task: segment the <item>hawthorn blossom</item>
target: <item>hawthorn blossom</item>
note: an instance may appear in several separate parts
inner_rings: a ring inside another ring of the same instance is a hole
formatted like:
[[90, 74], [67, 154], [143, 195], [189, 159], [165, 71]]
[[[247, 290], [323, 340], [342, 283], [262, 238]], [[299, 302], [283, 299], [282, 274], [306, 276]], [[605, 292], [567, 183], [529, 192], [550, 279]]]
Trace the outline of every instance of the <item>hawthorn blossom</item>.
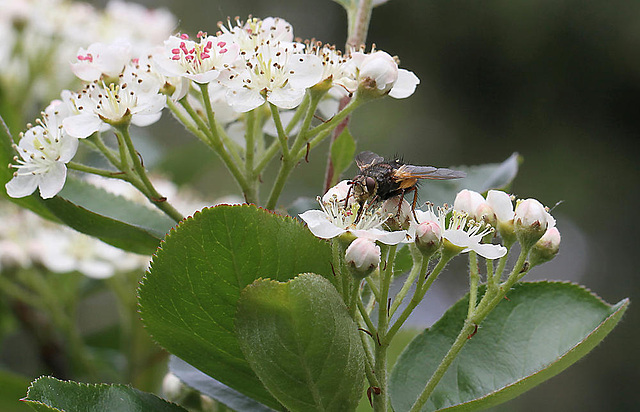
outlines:
[[189, 40], [189, 36], [185, 34], [177, 36], [172, 36], [164, 42], [165, 47], [160, 54], [154, 57], [162, 73], [167, 76], [181, 76], [200, 84], [209, 83], [217, 79], [223, 69], [227, 69], [237, 59], [239, 48], [238, 44], [207, 35], [205, 32], [198, 33], [199, 42]]
[[291, 109], [296, 107], [301, 103], [308, 88], [316, 84], [321, 80], [322, 72], [322, 63], [316, 55], [304, 54], [296, 52], [295, 47], [278, 44], [273, 45], [265, 43], [257, 48], [254, 56], [245, 57], [243, 66], [233, 69], [225, 70], [221, 75], [219, 81], [228, 88], [226, 97], [228, 102], [236, 111], [247, 112], [260, 106], [267, 101], [282, 109]]
[[220, 39], [232, 41], [238, 44], [243, 55], [254, 53], [257, 48], [264, 44], [275, 44], [288, 45], [293, 44], [294, 37], [292, 26], [284, 19], [277, 17], [268, 17], [264, 19], [254, 18], [250, 18], [244, 23], [237, 19], [234, 27], [229, 20], [226, 26], [219, 22], [218, 26], [221, 31], [217, 34]]
[[137, 73], [131, 70], [126, 70], [118, 83], [109, 84], [94, 82], [89, 84], [80, 92], [72, 95], [71, 99], [78, 113], [64, 119], [63, 124], [65, 131], [70, 135], [77, 138], [84, 138], [100, 130], [104, 130], [105, 126], [124, 123], [129, 121], [138, 126], [147, 126], [157, 121], [161, 116], [161, 112], [166, 103], [166, 96], [158, 93], [159, 85], [147, 87], [147, 81], [138, 77]]
[[84, 81], [94, 81], [98, 80], [102, 77], [116, 77], [121, 74], [124, 68], [131, 58], [131, 44], [122, 38], [110, 44], [96, 43], [91, 44], [87, 49], [81, 48], [76, 55], [77, 62], [71, 64], [71, 70], [77, 77]]
[[322, 210], [309, 210], [299, 215], [307, 224], [310, 231], [317, 237], [325, 239], [333, 238], [349, 232], [357, 237], [361, 237], [374, 241], [378, 241], [390, 245], [398, 244], [407, 238], [407, 231], [403, 230], [389, 232], [381, 229], [382, 225], [389, 219], [390, 215], [383, 206], [377, 207], [366, 207], [363, 211], [359, 211], [361, 207], [357, 202], [348, 202], [345, 208], [345, 199], [341, 195], [346, 180], [337, 185], [343, 187], [337, 189], [330, 194], [318, 199]]
[[[392, 97], [397, 98], [405, 98], [412, 95], [420, 81], [414, 73], [404, 69], [399, 69], [397, 63], [388, 53], [381, 51], [376, 51], [369, 54], [358, 52], [351, 53], [351, 62], [355, 67], [355, 71], [357, 74], [357, 84], [368, 89], [375, 89], [380, 94], [388, 94]], [[344, 86], [350, 88], [348, 84]]]
[[67, 169], [66, 165], [75, 155], [78, 145], [78, 140], [65, 132], [62, 127], [63, 117], [67, 114], [57, 110], [65, 106], [59, 101], [54, 101], [43, 111], [42, 120], [37, 120], [36, 125], [31, 127], [22, 135], [18, 145], [13, 145], [19, 156], [13, 157], [17, 164], [10, 166], [16, 169], [11, 180], [5, 185], [8, 195], [15, 198], [25, 197], [33, 193], [35, 189], [39, 188], [41, 197], [45, 199], [55, 196], [63, 187], [66, 179]]

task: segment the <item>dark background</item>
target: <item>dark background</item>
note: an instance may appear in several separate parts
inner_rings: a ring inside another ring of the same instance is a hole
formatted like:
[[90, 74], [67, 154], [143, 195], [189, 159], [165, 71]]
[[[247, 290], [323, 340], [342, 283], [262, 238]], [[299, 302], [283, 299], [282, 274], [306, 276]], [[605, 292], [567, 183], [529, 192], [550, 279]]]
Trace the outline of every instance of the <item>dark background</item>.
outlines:
[[[508, 1], [393, 0], [375, 9], [367, 42], [401, 58], [401, 66], [415, 72], [422, 81], [415, 94], [406, 100], [384, 99], [366, 106], [355, 115], [350, 129], [358, 141], [358, 150], [372, 150], [385, 155], [403, 154], [413, 164], [454, 165], [500, 162], [517, 150], [525, 159], [511, 192], [523, 197], [535, 197], [548, 206], [565, 201], [553, 211], [564, 239], [559, 257], [551, 263], [536, 269], [531, 277], [579, 281], [612, 304], [627, 296], [633, 300], [627, 316], [605, 341], [578, 364], [522, 396], [493, 410], [505, 411], [615, 411], [640, 410], [640, 366], [638, 346], [638, 266], [636, 258], [640, 230], [638, 185], [640, 61], [640, 2], [617, 0], [593, 2], [572, 0]], [[165, 6], [180, 18], [180, 30], [193, 34], [199, 30], [216, 32], [216, 22], [230, 16], [280, 16], [293, 24], [295, 35], [338, 45], [342, 50], [346, 34], [346, 15], [337, 3], [327, 1], [224, 1], [167, 0], [142, 2], [151, 7]], [[326, 144], [311, 153], [310, 164], [302, 164], [285, 190], [283, 202], [293, 200], [293, 193], [314, 196], [321, 192]], [[219, 165], [192, 171], [202, 189], [215, 196], [237, 193], [219, 177], [224, 171]], [[151, 130], [177, 149], [186, 144], [175, 121], [168, 116]], [[463, 294], [465, 279], [455, 288], [442, 291], [449, 305]]]

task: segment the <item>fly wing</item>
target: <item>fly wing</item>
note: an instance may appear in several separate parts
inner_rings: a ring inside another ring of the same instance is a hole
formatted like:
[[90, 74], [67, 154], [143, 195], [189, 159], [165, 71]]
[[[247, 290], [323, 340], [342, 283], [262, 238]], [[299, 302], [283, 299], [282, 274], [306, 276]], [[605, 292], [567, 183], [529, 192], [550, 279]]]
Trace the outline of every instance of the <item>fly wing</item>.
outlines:
[[458, 171], [446, 168], [439, 168], [428, 166], [401, 165], [395, 172], [394, 177], [397, 182], [406, 179], [423, 179], [446, 180], [466, 177], [466, 172]]
[[361, 171], [371, 166], [384, 162], [384, 158], [370, 151], [363, 151], [356, 156], [355, 159], [356, 164]]

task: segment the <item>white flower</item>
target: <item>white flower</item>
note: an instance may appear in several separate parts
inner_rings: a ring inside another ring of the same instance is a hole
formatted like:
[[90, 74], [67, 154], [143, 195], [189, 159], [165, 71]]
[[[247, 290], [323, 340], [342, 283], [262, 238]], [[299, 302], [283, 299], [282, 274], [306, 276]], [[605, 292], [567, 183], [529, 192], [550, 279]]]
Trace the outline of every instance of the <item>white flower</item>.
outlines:
[[185, 33], [179, 36], [172, 36], [164, 42], [165, 46], [161, 54], [154, 58], [162, 72], [167, 76], [182, 76], [200, 84], [205, 84], [216, 80], [222, 71], [230, 66], [237, 59], [239, 48], [238, 44], [223, 40], [213, 36], [209, 36], [204, 33], [198, 33], [199, 42], [191, 41]]
[[122, 38], [110, 44], [96, 43], [91, 44], [87, 49], [81, 48], [76, 55], [77, 62], [71, 64], [71, 69], [76, 76], [82, 80], [87, 81], [95, 81], [100, 79], [103, 75], [107, 77], [115, 77], [121, 74], [131, 57], [131, 44]]
[[60, 101], [55, 101], [46, 108], [41, 121], [37, 121], [37, 125], [30, 128], [23, 134], [19, 144], [15, 147], [20, 157], [14, 158], [18, 164], [11, 166], [16, 169], [11, 180], [5, 185], [8, 195], [15, 198], [25, 197], [31, 194], [39, 186], [41, 197], [46, 199], [55, 196], [64, 186], [67, 171], [66, 163], [70, 161], [76, 153], [78, 145], [78, 140], [70, 136], [63, 131], [61, 123], [64, 114], [57, 111], [58, 108], [63, 106]]
[[353, 52], [351, 55], [351, 63], [355, 65], [359, 84], [364, 84], [369, 88], [375, 87], [381, 95], [387, 93], [392, 97], [397, 98], [404, 98], [408, 97], [412, 94], [419, 83], [418, 77], [411, 72], [403, 69], [399, 69], [397, 63], [388, 53], [381, 51], [376, 51], [370, 54], [366, 54], [361, 52]]
[[221, 32], [218, 37], [222, 39], [231, 41], [239, 44], [242, 55], [252, 55], [258, 47], [266, 43], [286, 45], [293, 43], [293, 28], [286, 20], [276, 17], [268, 17], [263, 20], [256, 18], [249, 18], [245, 24], [236, 18], [236, 25], [232, 26], [229, 20], [226, 27], [221, 23], [218, 24]]
[[[532, 198], [519, 201], [515, 210], [514, 221], [517, 228], [526, 228], [541, 229], [544, 234], [552, 218], [550, 214], [546, 211], [544, 206], [537, 200]], [[555, 225], [555, 221], [553, 219], [553, 225]]]
[[[390, 232], [379, 229], [390, 216], [382, 206], [374, 208], [368, 207], [362, 212], [358, 221], [356, 222], [361, 205], [351, 202], [345, 206], [344, 198], [339, 199], [340, 194], [332, 195], [326, 201], [318, 198], [322, 210], [309, 210], [299, 215], [307, 224], [311, 232], [318, 238], [329, 239], [348, 232], [356, 236], [378, 241], [390, 245], [398, 244], [407, 238], [407, 231], [403, 230]], [[341, 193], [340, 188], [333, 193]]]
[[[448, 226], [446, 223], [446, 216], [449, 210], [439, 207], [437, 215], [433, 210], [432, 205], [427, 212], [416, 210], [415, 212], [419, 222], [435, 221], [440, 228], [445, 228], [442, 232], [442, 237], [454, 245], [462, 249], [459, 253], [464, 253], [473, 250], [478, 254], [488, 259], [494, 259], [502, 257], [508, 252], [504, 246], [484, 243], [481, 243], [484, 236], [492, 232], [493, 229], [481, 223], [469, 223], [468, 214], [453, 210]], [[409, 230], [414, 237], [416, 233], [416, 228]]]
[[91, 278], [100, 279], [111, 277], [118, 271], [129, 271], [146, 266], [146, 258], [126, 252], [88, 236], [65, 228], [61, 228], [45, 229], [40, 231], [35, 243], [32, 247], [36, 259], [48, 269], [57, 273], [65, 273], [77, 271]]
[[161, 116], [161, 112], [166, 103], [166, 96], [158, 93], [157, 86], [149, 88], [144, 80], [139, 78], [136, 72], [126, 69], [118, 84], [112, 83], [107, 85], [94, 82], [88, 85], [79, 93], [73, 95], [72, 100], [78, 113], [63, 120], [64, 129], [70, 135], [77, 138], [84, 138], [100, 130], [104, 130], [105, 126], [126, 122], [130, 116], [131, 123], [138, 126], [147, 126], [157, 121]]
[[234, 109], [240, 112], [247, 112], [260, 106], [267, 101], [280, 108], [289, 109], [297, 107], [303, 100], [306, 90], [320, 81], [322, 74], [322, 64], [319, 58], [314, 55], [295, 53], [294, 47], [286, 47], [279, 44], [273, 45], [269, 43], [259, 46], [254, 56], [245, 59], [244, 66], [224, 71], [220, 76], [219, 81], [229, 89], [227, 93], [227, 101]]

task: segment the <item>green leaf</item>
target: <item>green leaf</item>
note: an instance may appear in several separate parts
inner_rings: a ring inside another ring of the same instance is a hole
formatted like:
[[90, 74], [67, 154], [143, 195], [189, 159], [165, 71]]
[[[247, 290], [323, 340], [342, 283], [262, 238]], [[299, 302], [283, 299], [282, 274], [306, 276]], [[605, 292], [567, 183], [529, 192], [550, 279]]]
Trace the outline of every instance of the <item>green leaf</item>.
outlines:
[[0, 192], [4, 198], [30, 210], [45, 218], [54, 221], [58, 220], [40, 203], [38, 195], [33, 194], [29, 196], [21, 198], [12, 198], [7, 195], [4, 185], [12, 179], [14, 169], [5, 166], [11, 163], [13, 158], [17, 153], [12, 149], [13, 140], [10, 132], [2, 117], [0, 117], [0, 183], [1, 185]]
[[272, 409], [240, 393], [216, 380], [179, 358], [172, 355], [169, 361], [169, 370], [185, 384], [201, 393], [210, 397], [234, 410], [241, 411], [264, 412], [274, 411]]
[[338, 292], [328, 280], [318, 275], [307, 273], [283, 283], [266, 279], [259, 279], [243, 290], [240, 298], [236, 320], [237, 333], [244, 354], [255, 372], [266, 387], [289, 411], [354, 411], [364, 388], [364, 367], [365, 357], [357, 327]]
[[152, 394], [143, 392], [128, 386], [122, 385], [94, 384], [86, 384], [69, 381], [63, 381], [50, 377], [41, 377], [33, 382], [29, 388], [27, 395], [23, 400], [37, 411], [94, 412], [108, 411], [113, 412], [143, 412], [147, 411], [162, 412], [173, 412], [186, 411], [182, 407], [164, 400]]
[[157, 342], [174, 354], [213, 378], [274, 409], [283, 408], [262, 385], [244, 357], [235, 334], [234, 321], [240, 291], [260, 277], [266, 277], [284, 282], [300, 273], [313, 272], [333, 279], [330, 263], [331, 251], [328, 242], [317, 239], [299, 221], [248, 205], [224, 206], [205, 209], [180, 223], [166, 238], [157, 253], [139, 291], [142, 318], [149, 332]]
[[143, 229], [161, 239], [176, 223], [174, 220], [159, 211], [131, 201], [123, 197], [110, 193], [103, 189], [81, 180], [72, 178], [68, 178], [63, 189], [59, 194], [60, 197], [94, 213]]
[[158, 246], [161, 237], [147, 229], [131, 225], [90, 211], [60, 197], [56, 197], [40, 201], [61, 221], [77, 231], [96, 237], [105, 242], [122, 249], [141, 254], [152, 254]]
[[463, 189], [467, 189], [483, 193], [491, 189], [497, 189], [506, 190], [516, 176], [518, 171], [520, 158], [517, 153], [513, 153], [510, 157], [501, 163], [470, 166], [465, 166], [453, 167], [454, 169], [464, 171], [468, 174], [464, 179], [447, 180], [443, 181], [427, 180], [421, 181], [418, 189], [420, 201], [429, 201], [437, 205], [443, 205], [444, 203], [453, 204], [456, 194]]
[[350, 166], [353, 161], [356, 147], [356, 144], [354, 139], [347, 128], [345, 128], [331, 145], [331, 159], [333, 166], [336, 183], [341, 173], [345, 171]]
[[[435, 389], [423, 410], [475, 410], [497, 405], [515, 397], [564, 370], [592, 350], [616, 325], [628, 307], [629, 300], [625, 299], [612, 306], [582, 287], [574, 284], [554, 282], [517, 283], [508, 294], [509, 300], [502, 301], [480, 326], [476, 335], [469, 340]], [[390, 379], [390, 393], [394, 410], [400, 412], [409, 410], [461, 329], [467, 313], [468, 297], [464, 297], [448, 310], [438, 322], [415, 338], [402, 354], [395, 366]]]

